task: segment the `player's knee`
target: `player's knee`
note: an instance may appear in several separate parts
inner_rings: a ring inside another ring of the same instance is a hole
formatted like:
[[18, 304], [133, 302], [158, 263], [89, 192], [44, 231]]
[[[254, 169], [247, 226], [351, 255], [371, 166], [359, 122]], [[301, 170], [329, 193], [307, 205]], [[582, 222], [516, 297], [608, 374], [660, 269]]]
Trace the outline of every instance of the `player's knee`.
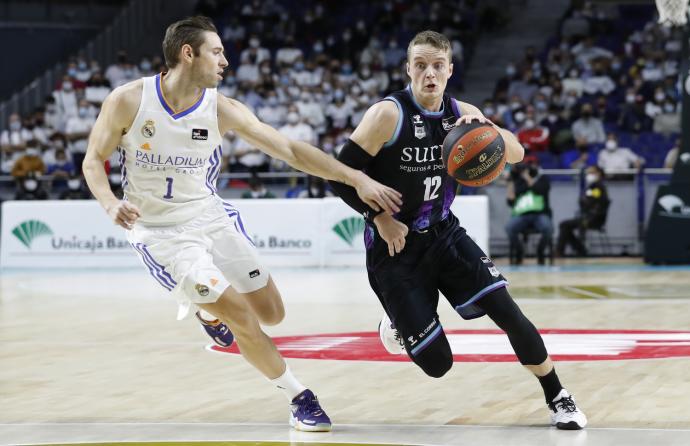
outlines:
[[269, 311], [264, 314], [259, 315], [260, 322], [264, 325], [270, 326], [277, 325], [282, 322], [285, 316], [285, 312], [284, 308], [281, 304], [280, 306], [276, 306]]
[[423, 350], [412, 355], [413, 360], [429, 377], [439, 378], [445, 375], [451, 369], [453, 361], [452, 351], [444, 334], [432, 342]]

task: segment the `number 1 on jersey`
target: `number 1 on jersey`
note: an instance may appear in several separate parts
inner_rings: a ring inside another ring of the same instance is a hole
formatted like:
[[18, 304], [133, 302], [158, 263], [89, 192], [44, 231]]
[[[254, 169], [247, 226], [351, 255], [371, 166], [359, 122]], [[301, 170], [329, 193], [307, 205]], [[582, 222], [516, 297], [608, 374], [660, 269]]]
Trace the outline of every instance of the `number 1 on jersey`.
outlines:
[[162, 197], [166, 199], [171, 199], [173, 198], [172, 191], [173, 182], [173, 178], [169, 177], [166, 177], [167, 189], [167, 193]]
[[438, 191], [441, 185], [441, 176], [435, 176], [433, 177], [428, 177], [424, 179], [425, 188], [424, 201], [428, 201], [434, 199], [438, 197]]

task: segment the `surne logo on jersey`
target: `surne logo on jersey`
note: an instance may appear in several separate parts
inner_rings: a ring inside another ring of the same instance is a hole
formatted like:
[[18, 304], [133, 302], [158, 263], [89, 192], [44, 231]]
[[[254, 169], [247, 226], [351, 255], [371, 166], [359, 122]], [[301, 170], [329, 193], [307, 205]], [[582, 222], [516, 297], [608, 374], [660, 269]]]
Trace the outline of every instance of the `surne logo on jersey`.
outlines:
[[192, 129], [192, 140], [208, 140], [208, 130], [206, 129]]

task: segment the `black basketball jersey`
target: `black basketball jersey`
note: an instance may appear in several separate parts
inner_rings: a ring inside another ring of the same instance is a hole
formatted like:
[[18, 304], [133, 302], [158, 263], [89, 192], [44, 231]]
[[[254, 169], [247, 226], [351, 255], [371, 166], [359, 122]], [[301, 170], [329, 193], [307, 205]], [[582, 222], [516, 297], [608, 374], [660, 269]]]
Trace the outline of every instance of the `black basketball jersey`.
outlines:
[[364, 172], [372, 178], [399, 191], [402, 195], [403, 204], [399, 213], [393, 216], [413, 230], [421, 230], [445, 219], [456, 194], [458, 183], [446, 173], [442, 159], [442, 149], [443, 141], [448, 132], [454, 128], [454, 123], [460, 116], [459, 103], [445, 93], [441, 109], [437, 112], [430, 112], [417, 103], [409, 85], [406, 89], [395, 92], [383, 99], [396, 103], [400, 113], [394, 135], [381, 149]]

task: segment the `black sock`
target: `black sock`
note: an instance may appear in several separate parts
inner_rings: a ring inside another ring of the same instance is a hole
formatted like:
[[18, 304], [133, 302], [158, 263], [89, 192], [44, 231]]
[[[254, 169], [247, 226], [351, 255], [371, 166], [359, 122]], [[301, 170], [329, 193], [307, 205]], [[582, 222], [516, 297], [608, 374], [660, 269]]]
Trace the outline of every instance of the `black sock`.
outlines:
[[547, 403], [551, 403], [555, 397], [559, 394], [563, 387], [562, 386], [556, 373], [555, 368], [546, 375], [538, 378], [539, 381], [543, 389], [546, 400]]

